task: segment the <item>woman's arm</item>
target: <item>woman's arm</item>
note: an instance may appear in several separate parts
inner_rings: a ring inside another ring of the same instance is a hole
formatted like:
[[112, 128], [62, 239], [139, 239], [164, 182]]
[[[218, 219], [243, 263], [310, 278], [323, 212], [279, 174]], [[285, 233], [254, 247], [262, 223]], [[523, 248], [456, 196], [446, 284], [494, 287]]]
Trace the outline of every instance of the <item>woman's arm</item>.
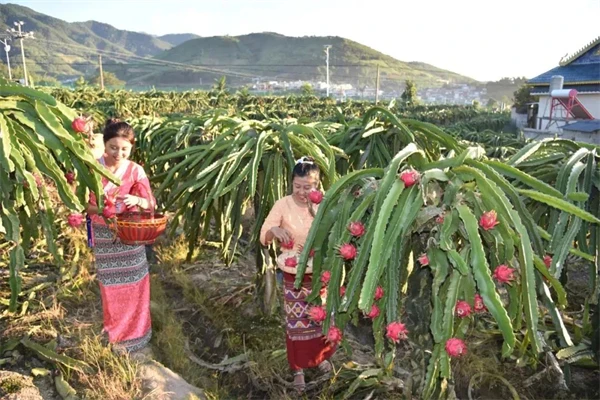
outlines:
[[94, 192], [90, 192], [89, 197], [89, 201], [87, 205], [85, 210], [88, 215], [93, 215], [98, 214], [99, 208], [97, 205], [97, 200], [96, 196]]
[[138, 206], [145, 210], [153, 210], [155, 206], [156, 202], [151, 190], [149, 181], [142, 167], [137, 164], [133, 172], [135, 181], [128, 195], [125, 195], [124, 202], [128, 207], [133, 207]]
[[261, 240], [264, 246], [265, 244], [266, 243], [270, 243], [273, 241], [274, 237], [274, 235], [271, 229], [270, 229], [266, 231], [264, 236], [264, 240]]
[[283, 216], [281, 208], [281, 202], [276, 202], [271, 210], [267, 216], [263, 224], [261, 229], [260, 240], [263, 246], [268, 246], [276, 237], [279, 239], [283, 232], [287, 233], [284, 229], [280, 228], [282, 221]]

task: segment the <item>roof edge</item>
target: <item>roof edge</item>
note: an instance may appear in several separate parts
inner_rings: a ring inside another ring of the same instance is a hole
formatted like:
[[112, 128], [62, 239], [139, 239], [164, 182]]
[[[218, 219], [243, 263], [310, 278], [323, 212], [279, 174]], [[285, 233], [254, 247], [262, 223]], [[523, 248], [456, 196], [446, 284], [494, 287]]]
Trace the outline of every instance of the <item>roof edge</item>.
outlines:
[[[591, 95], [600, 94], [600, 91], [592, 91], [590, 92], [579, 92], [578, 95], [579, 96]], [[550, 96], [550, 93], [548, 92], [531, 92], [530, 94], [533, 96]]]
[[[563, 82], [563, 86], [566, 85], [583, 85], [596, 84], [600, 84], [600, 80], [596, 81], [577, 81]], [[528, 83], [528, 85], [533, 87], [542, 86], [550, 86], [550, 83]]]
[[569, 64], [574, 61], [582, 55], [598, 44], [600, 44], [600, 36], [598, 36], [598, 37], [587, 45], [582, 48], [571, 56], [563, 57], [559, 62], [559, 66], [565, 66]]

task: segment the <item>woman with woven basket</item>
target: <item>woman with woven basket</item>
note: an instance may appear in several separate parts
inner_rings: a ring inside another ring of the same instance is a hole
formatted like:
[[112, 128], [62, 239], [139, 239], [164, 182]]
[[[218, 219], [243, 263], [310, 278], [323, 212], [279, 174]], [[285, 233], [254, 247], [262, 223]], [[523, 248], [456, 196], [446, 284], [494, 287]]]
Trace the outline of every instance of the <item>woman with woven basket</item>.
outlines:
[[135, 162], [128, 160], [135, 142], [134, 131], [128, 123], [111, 118], [106, 123], [103, 134], [103, 138], [105, 149], [104, 154], [98, 161], [121, 180], [121, 185], [117, 186], [105, 178], [102, 180], [105, 198], [104, 212], [99, 216], [96, 198], [92, 195], [87, 209], [89, 230], [91, 226], [91, 236], [103, 308], [104, 332], [115, 350], [131, 352], [145, 348], [151, 337], [149, 268], [144, 245], [126, 245], [115, 239], [115, 235], [106, 222], [121, 213], [141, 209], [153, 212], [155, 203], [147, 176], [143, 168]]

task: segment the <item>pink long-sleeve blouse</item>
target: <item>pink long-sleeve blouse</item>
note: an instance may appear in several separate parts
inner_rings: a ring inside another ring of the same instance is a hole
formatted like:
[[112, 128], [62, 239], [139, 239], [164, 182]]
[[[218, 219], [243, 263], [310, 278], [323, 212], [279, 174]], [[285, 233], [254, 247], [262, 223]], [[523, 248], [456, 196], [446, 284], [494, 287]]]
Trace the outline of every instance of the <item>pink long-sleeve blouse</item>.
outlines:
[[[138, 194], [134, 194], [143, 197], [150, 202], [151, 208], [157, 203], [151, 191], [149, 180], [142, 166], [132, 161], [126, 160], [122, 164], [113, 175], [121, 179], [121, 185], [117, 186], [106, 178], [102, 177], [102, 182], [104, 189], [104, 194], [116, 199], [117, 214], [133, 210], [127, 207], [123, 202], [124, 196], [131, 193], [132, 186], [136, 185], [139, 191], [146, 194], [142, 196]], [[99, 215], [91, 215], [92, 222], [95, 224], [105, 225], [104, 219]], [[89, 203], [92, 205], [97, 205], [97, 200], [93, 192], [91, 193]], [[98, 161], [103, 165], [105, 165], [103, 156]]]
[[[260, 238], [261, 243], [265, 246], [270, 245], [272, 241], [267, 241], [266, 234], [273, 227], [279, 227], [285, 229], [292, 237], [294, 241], [294, 248], [291, 250], [284, 250], [277, 260], [278, 267], [284, 271], [293, 273], [293, 269], [284, 266], [285, 258], [292, 256], [298, 256], [306, 241], [307, 236], [314, 218], [307, 207], [302, 207], [296, 203], [291, 195], [282, 198], [276, 202], [266, 218], [261, 229]], [[312, 273], [312, 259], [309, 260], [306, 273]], [[318, 207], [314, 207], [315, 212]]]

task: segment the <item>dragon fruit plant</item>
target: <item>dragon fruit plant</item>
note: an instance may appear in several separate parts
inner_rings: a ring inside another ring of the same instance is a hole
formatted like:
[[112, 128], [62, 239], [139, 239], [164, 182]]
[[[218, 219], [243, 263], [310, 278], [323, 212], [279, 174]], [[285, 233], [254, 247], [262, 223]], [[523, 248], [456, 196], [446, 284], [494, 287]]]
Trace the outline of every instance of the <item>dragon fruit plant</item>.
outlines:
[[83, 221], [77, 215], [82, 212], [91, 191], [102, 197], [103, 192], [101, 180], [103, 176], [118, 184], [118, 179], [96, 161], [80, 133], [85, 127], [82, 120], [77, 118], [77, 113], [59, 102], [48, 94], [31, 88], [13, 84], [0, 77], [0, 101], [5, 105], [0, 108], [0, 243], [10, 242], [9, 284], [11, 291], [9, 310], [16, 311], [18, 297], [21, 292], [19, 270], [25, 266], [25, 256], [32, 237], [36, 237], [41, 232], [55, 261], [59, 266], [63, 261], [57, 242], [55, 207], [48, 186], [44, 182], [53, 181], [53, 187], [63, 205], [72, 213], [64, 218], [71, 227], [79, 226]]
[[[478, 318], [487, 318], [496, 325], [503, 337], [502, 357], [512, 355], [523, 328], [530, 353], [537, 354], [543, 350], [540, 340], [540, 306], [552, 317], [558, 337], [566, 344], [573, 342], [560, 320], [560, 311], [566, 304], [565, 291], [558, 279], [561, 262], [572, 248], [572, 236], [557, 244], [551, 260], [545, 258], [548, 238], [530, 210], [536, 207], [562, 215], [564, 235], [576, 234], [581, 223], [598, 224], [600, 219], [579, 207], [556, 189], [510, 165], [488, 160], [475, 148], [469, 148], [443, 161], [423, 161], [424, 151], [411, 142], [384, 168], [369, 168], [349, 173], [334, 183], [325, 194], [298, 262], [297, 286], [301, 281], [309, 255], [306, 249], [316, 248], [312, 266], [314, 274], [319, 277], [327, 267], [329, 288], [345, 287], [343, 296], [338, 290], [328, 290], [324, 304], [326, 315], [323, 325], [324, 331], [335, 328], [334, 336], [358, 315], [373, 321], [376, 353], [388, 372], [398, 344], [410, 335], [411, 330], [428, 331], [432, 339], [430, 359], [423, 388], [424, 398], [432, 398], [443, 380], [452, 378], [451, 360], [468, 353], [469, 343], [465, 334]], [[401, 289], [407, 284], [410, 294], [411, 274], [428, 272], [432, 297], [406, 300]], [[430, 304], [428, 314], [405, 319], [411, 303]], [[319, 293], [321, 282], [313, 280], [313, 292]], [[409, 320], [417, 320], [421, 326], [410, 326]], [[500, 296], [504, 290], [507, 294], [507, 305]], [[512, 180], [516, 175], [523, 184], [517, 185]], [[318, 302], [317, 295], [312, 295], [311, 300]], [[578, 191], [575, 184], [570, 190]]]

